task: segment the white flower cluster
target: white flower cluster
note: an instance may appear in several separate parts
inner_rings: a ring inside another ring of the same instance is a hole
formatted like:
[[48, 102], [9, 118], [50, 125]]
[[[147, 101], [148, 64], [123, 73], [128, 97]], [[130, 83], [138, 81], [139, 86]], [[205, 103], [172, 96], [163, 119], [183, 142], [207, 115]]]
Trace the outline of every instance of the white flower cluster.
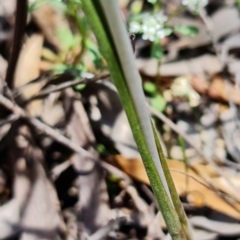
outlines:
[[182, 4], [187, 7], [192, 11], [197, 12], [201, 9], [205, 7], [208, 3], [210, 1], [206, 0], [182, 0]]
[[155, 41], [157, 39], [161, 39], [170, 34], [171, 32], [171, 30], [165, 28], [164, 24], [167, 20], [167, 16], [166, 16], [161, 12], [153, 15], [147, 14], [146, 13], [143, 17], [141, 23], [134, 21], [130, 23], [130, 26], [129, 31], [133, 33], [143, 33], [142, 38], [145, 40]]

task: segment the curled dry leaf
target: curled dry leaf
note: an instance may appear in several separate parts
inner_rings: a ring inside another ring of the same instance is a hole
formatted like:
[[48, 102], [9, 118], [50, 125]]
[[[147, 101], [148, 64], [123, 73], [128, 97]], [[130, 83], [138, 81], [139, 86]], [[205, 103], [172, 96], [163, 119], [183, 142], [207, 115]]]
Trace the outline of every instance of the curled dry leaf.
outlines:
[[193, 76], [191, 79], [191, 84], [194, 89], [199, 93], [201, 94], [205, 94], [209, 95], [209, 97], [215, 100], [226, 102], [232, 101], [236, 104], [240, 105], [240, 100], [239, 89], [235, 87], [231, 82], [230, 84], [226, 78], [226, 83], [222, 76], [217, 75], [212, 79], [211, 83], [207, 81], [204, 77], [198, 76]]
[[61, 50], [63, 47], [64, 43], [61, 43], [57, 36], [57, 33], [59, 29], [64, 28], [69, 28], [69, 25], [65, 17], [64, 18], [64, 13], [58, 8], [48, 3], [46, 3], [37, 8], [33, 13], [33, 18], [34, 20], [41, 29], [43, 33], [46, 38], [57, 50]]
[[15, 75], [14, 84], [15, 88], [17, 88], [27, 83], [35, 78], [39, 77], [39, 66], [42, 49], [43, 41], [43, 36], [39, 34], [35, 34], [33, 35], [27, 39], [21, 51], [17, 66]]
[[[231, 200], [232, 206], [229, 205], [217, 192], [212, 190], [209, 184], [206, 184], [202, 178], [198, 175], [193, 170], [189, 169], [187, 174], [194, 178], [188, 177], [185, 173], [185, 167], [183, 162], [172, 160], [168, 160], [167, 162], [171, 172], [177, 191], [180, 196], [187, 196], [188, 200], [197, 207], [201, 207], [206, 206], [217, 211], [238, 219], [240, 219], [240, 204], [235, 201]], [[129, 175], [137, 180], [149, 185], [149, 180], [145, 171], [143, 163], [138, 159], [129, 159], [122, 157], [124, 156], [116, 155], [115, 159], [120, 168]], [[207, 166], [205, 175], [208, 171], [212, 182], [215, 181], [214, 177], [215, 171], [210, 169], [211, 167]], [[226, 188], [218, 185], [221, 183], [218, 176], [215, 186], [220, 190], [224, 190]], [[200, 171], [203, 171], [204, 165], [201, 164]], [[195, 165], [195, 171], [200, 166]], [[205, 183], [205, 186], [202, 184], [200, 183]]]
[[[26, 42], [23, 47], [20, 54], [17, 65], [15, 73], [14, 82], [14, 87], [17, 88], [22, 86], [28, 83], [32, 80], [38, 77], [40, 73], [39, 67], [40, 63], [42, 49], [43, 43], [43, 36], [39, 34], [34, 34], [26, 40]], [[22, 94], [23, 99], [27, 99], [35, 94], [40, 91], [43, 83], [35, 83], [37, 84], [32, 84], [25, 88]], [[41, 103], [39, 100], [33, 102], [28, 106], [28, 110], [31, 116], [35, 116], [40, 114], [41, 110]]]
[[230, 100], [237, 104], [240, 104], [240, 96], [238, 91], [231, 83], [227, 83], [228, 80], [226, 80], [226, 84], [221, 76], [216, 76], [210, 85], [208, 93], [211, 98], [224, 101], [227, 102]]
[[196, 91], [201, 94], [207, 94], [209, 88], [209, 84], [206, 80], [206, 79], [201, 76], [193, 76], [190, 81], [191, 84], [195, 91]]

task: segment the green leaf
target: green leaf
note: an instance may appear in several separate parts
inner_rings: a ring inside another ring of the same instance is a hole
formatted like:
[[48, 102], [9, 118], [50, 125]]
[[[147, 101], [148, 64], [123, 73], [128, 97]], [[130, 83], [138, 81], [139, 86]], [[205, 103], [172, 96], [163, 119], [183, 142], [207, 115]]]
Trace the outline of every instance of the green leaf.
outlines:
[[86, 42], [86, 45], [89, 51], [90, 51], [90, 55], [97, 69], [101, 68], [102, 66], [102, 56], [94, 42], [92, 42], [92, 41], [88, 39]]
[[175, 26], [174, 29], [175, 31], [180, 33], [184, 35], [193, 37], [197, 35], [199, 32], [198, 28], [194, 26], [178, 25], [179, 26]]
[[154, 41], [151, 49], [151, 57], [157, 59], [161, 59], [164, 55], [162, 47], [159, 40], [155, 40], [157, 41]]
[[159, 156], [168, 184], [175, 209], [177, 211], [182, 227], [185, 237], [184, 239], [191, 240], [193, 239], [192, 232], [189, 227], [189, 223], [186, 215], [180, 200], [177, 192], [172, 178], [170, 172], [167, 162], [162, 149], [156, 129], [152, 121], [152, 126], [157, 147]]
[[[185, 172], [188, 173], [188, 162], [186, 154], [186, 148], [185, 143], [183, 138], [179, 135], [178, 138], [179, 145], [180, 145], [183, 156], [183, 159], [185, 168]], [[188, 191], [188, 185], [189, 181], [188, 180], [190, 179], [186, 178], [186, 188]]]
[[240, 0], [236, 0], [236, 5], [237, 3], [238, 8], [240, 8]]
[[152, 95], [152, 96], [156, 94], [157, 93], [157, 89], [155, 84], [151, 82], [145, 82], [143, 87], [145, 92], [148, 94]]
[[106, 151], [106, 147], [102, 144], [97, 144], [97, 150], [99, 154], [104, 154]]
[[154, 4], [159, 0], [147, 0], [149, 3]]
[[50, 1], [48, 0], [44, 0], [40, 1], [35, 1], [31, 4], [30, 4], [28, 8], [28, 12], [31, 13], [39, 7], [44, 4]]
[[60, 10], [64, 12], [67, 11], [67, 6], [63, 1], [55, 0], [49, 0], [51, 5], [56, 7]]
[[142, 9], [143, 3], [142, 1], [134, 1], [131, 6], [131, 13], [134, 15], [136, 15], [140, 13]]
[[58, 9], [62, 9], [60, 10], [64, 11], [66, 10], [66, 6], [62, 1], [54, 0], [36, 0], [31, 4], [30, 4], [28, 8], [28, 12], [31, 13], [39, 7], [44, 4], [49, 3], [54, 6], [58, 7]]
[[113, 174], [109, 174], [108, 176], [108, 180], [112, 182], [117, 183], [121, 180], [118, 176]]
[[68, 69], [69, 66], [65, 64], [61, 63], [57, 64], [54, 66], [54, 71], [56, 74], [60, 74], [64, 72]]
[[74, 36], [69, 28], [65, 28], [65, 27], [63, 28], [59, 28], [57, 31], [57, 36], [60, 41], [65, 49], [67, 50], [73, 46], [74, 46], [74, 41], [75, 43]]
[[79, 84], [75, 86], [75, 89], [79, 91], [82, 91], [86, 86], [86, 84]]
[[169, 36], [173, 31], [172, 28], [166, 28], [165, 26], [164, 31], [165, 36]]
[[73, 67], [80, 73], [85, 71], [86, 73], [87, 69], [83, 64], [83, 63], [80, 62]]
[[158, 94], [157, 95], [152, 98], [151, 98], [150, 102], [152, 107], [157, 110], [157, 111], [162, 112], [165, 110], [166, 106], [166, 102], [164, 98], [163, 99], [162, 95]]

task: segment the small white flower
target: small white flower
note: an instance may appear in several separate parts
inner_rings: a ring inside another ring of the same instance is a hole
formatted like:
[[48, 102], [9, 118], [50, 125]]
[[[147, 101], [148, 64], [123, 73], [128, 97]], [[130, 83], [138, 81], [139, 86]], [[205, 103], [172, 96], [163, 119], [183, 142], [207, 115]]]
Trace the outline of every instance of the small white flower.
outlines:
[[140, 24], [137, 22], [131, 22], [129, 27], [129, 31], [133, 33], [137, 33], [141, 32], [142, 29], [141, 24]]
[[154, 41], [155, 39], [155, 37], [156, 29], [152, 27], [149, 27], [143, 26], [143, 34], [142, 36], [143, 40], [147, 40]]
[[165, 37], [165, 36], [169, 35], [169, 31], [166, 31], [164, 24], [167, 20], [167, 16], [162, 13], [164, 12], [159, 12], [161, 13], [153, 14], [155, 15], [145, 14], [143, 15], [141, 24], [137, 22], [131, 22], [129, 27], [129, 31], [135, 33], [142, 33], [142, 39], [145, 40], [155, 41], [156, 39], [160, 39]]
[[157, 14], [156, 13], [155, 17], [158, 23], [163, 24], [167, 21], [167, 16], [163, 14], [165, 13], [161, 12]]
[[154, 41], [155, 39], [156, 32], [157, 28], [156, 29], [157, 23], [155, 19], [156, 18], [151, 17], [149, 18], [145, 18], [143, 21], [142, 30], [143, 34], [142, 38], [144, 39], [142, 40], [147, 40]]
[[167, 20], [167, 18], [162, 12], [151, 16], [147, 16], [143, 19], [143, 23], [142, 30], [143, 34], [142, 38], [145, 40], [155, 41], [158, 37], [160, 39], [165, 37], [164, 24]]
[[182, 0], [182, 5], [186, 6], [187, 7], [192, 11], [198, 11], [203, 8], [207, 5], [209, 1], [207, 0]]
[[164, 38], [166, 36], [165, 33], [164, 29], [159, 29], [156, 34], [156, 36], [160, 39]]

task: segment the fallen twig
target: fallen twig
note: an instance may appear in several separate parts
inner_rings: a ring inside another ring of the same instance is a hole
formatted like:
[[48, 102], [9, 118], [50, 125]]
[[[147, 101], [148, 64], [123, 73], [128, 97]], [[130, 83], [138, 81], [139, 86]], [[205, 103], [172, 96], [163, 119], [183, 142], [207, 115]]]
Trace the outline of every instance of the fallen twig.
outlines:
[[72, 150], [81, 154], [81, 157], [93, 159], [94, 161], [94, 157], [87, 151], [74, 143], [67, 138], [62, 135], [56, 130], [53, 129], [47, 125], [35, 118], [33, 118], [29, 117], [25, 111], [17, 105], [13, 103], [8, 99], [1, 94], [0, 95], [0, 104], [4, 106], [9, 110], [15, 114], [16, 116], [25, 118], [26, 119], [38, 130], [51, 137], [60, 143], [61, 143], [66, 146]]
[[157, 111], [152, 107], [149, 104], [148, 108], [149, 107], [151, 114], [158, 118], [167, 125], [175, 132], [179, 135], [182, 136], [185, 141], [196, 150], [197, 153], [204, 158], [205, 158], [204, 153], [199, 149], [191, 138], [177, 127], [178, 126], [163, 114], [161, 112]]
[[64, 145], [75, 152], [80, 153], [81, 157], [89, 159], [100, 165], [102, 167], [109, 172], [115, 174], [126, 181], [127, 184], [130, 184], [132, 182], [130, 178], [123, 172], [117, 168], [105, 162], [101, 161], [97, 161], [95, 157], [90, 153], [67, 138], [62, 135], [61, 133], [38, 120], [39, 119], [29, 117], [25, 111], [17, 105], [13, 103], [8, 99], [1, 94], [0, 95], [0, 104], [6, 107], [8, 110], [12, 111], [16, 118], [21, 117], [25, 118], [26, 119], [38, 130], [51, 137], [55, 140]]
[[103, 74], [105, 75], [97, 76], [96, 76], [92, 78], [86, 78], [77, 80], [69, 81], [63, 83], [56, 86], [51, 85], [50, 87], [46, 89], [41, 91], [27, 100], [29, 102], [35, 99], [41, 98], [46, 96], [54, 92], [60, 91], [70, 87], [77, 86], [75, 85], [86, 83], [89, 81], [94, 82], [96, 81], [105, 79], [109, 77], [111, 75], [109, 74]]
[[[226, 199], [225, 198], [230, 198], [228, 199], [233, 200], [239, 203], [240, 203], [240, 201], [237, 199], [236, 199], [228, 194], [224, 193], [221, 192], [210, 186], [209, 186], [206, 184], [202, 182], [195, 177], [190, 174], [180, 171], [179, 170], [170, 168], [170, 171], [182, 174], [188, 177], [189, 178], [193, 179], [193, 180], [202, 185], [206, 188], [210, 190], [220, 196], [224, 197], [225, 201]], [[238, 211], [235, 207], [234, 209]]]
[[114, 220], [111, 220], [107, 225], [101, 228], [87, 239], [90, 240], [96, 240], [105, 238], [109, 233], [110, 232], [116, 229], [117, 228], [121, 227], [119, 226], [126, 222], [126, 217], [121, 217]]
[[10, 115], [6, 118], [0, 121], [0, 126], [2, 126], [8, 123], [10, 123], [15, 121], [19, 118], [18, 117], [17, 115], [13, 113], [13, 114]]

